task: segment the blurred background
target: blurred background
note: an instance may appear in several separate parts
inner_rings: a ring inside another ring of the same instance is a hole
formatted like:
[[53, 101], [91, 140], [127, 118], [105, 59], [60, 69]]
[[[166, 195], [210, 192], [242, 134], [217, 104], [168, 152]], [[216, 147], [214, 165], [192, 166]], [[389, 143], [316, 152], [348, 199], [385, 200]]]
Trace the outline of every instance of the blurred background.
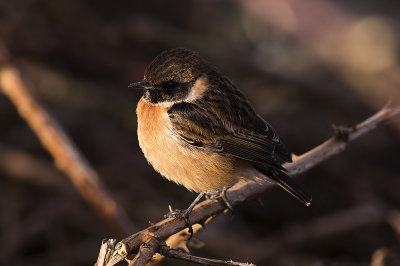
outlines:
[[[372, 0], [332, 1], [321, 0], [183, 1], [152, 1], [30, 0], [0, 1], [0, 41], [7, 47], [14, 62], [45, 106], [56, 118], [99, 174], [101, 179], [138, 229], [146, 228], [150, 222], [158, 222], [168, 210], [168, 205], [181, 209], [186, 208], [196, 195], [164, 179], [147, 164], [137, 142], [135, 109], [141, 93], [127, 88], [128, 84], [142, 79], [145, 68], [160, 51], [174, 47], [186, 47], [197, 51], [221, 70], [244, 92], [259, 114], [274, 126], [291, 152], [300, 155], [332, 136], [332, 124], [350, 126], [363, 120], [381, 108], [390, 97], [395, 104], [400, 102], [400, 68], [399, 64], [400, 2]], [[253, 263], [260, 265], [400, 265], [400, 121], [398, 117], [351, 144], [345, 152], [327, 161], [300, 177], [299, 182], [313, 194], [313, 206], [306, 208], [280, 189], [274, 188], [262, 196], [263, 207], [258, 201], [248, 202], [217, 218], [195, 237], [204, 244], [189, 247], [194, 255]], [[94, 265], [103, 238], [112, 238], [113, 234], [78, 193], [66, 176], [57, 170], [51, 157], [5, 95], [0, 93], [0, 265]], [[184, 262], [166, 259], [160, 265], [189, 265]]]

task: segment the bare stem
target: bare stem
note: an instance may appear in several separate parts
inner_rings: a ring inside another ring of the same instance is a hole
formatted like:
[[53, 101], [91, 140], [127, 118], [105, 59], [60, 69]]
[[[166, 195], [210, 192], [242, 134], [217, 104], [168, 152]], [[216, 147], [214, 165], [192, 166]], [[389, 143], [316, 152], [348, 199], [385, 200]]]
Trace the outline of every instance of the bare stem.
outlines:
[[43, 145], [53, 157], [57, 167], [66, 174], [83, 197], [89, 204], [100, 216], [114, 233], [116, 237], [120, 238], [124, 237], [134, 230], [133, 224], [128, 218], [125, 213], [118, 205], [101, 181], [96, 171], [92, 168], [84, 157], [56, 120], [45, 108], [33, 94], [28, 85], [22, 78], [18, 69], [9, 63], [8, 54], [0, 43], [0, 89], [11, 101], [16, 107], [21, 116], [28, 124], [37, 136]]
[[172, 249], [164, 245], [160, 247], [160, 253], [165, 256], [167, 257], [174, 258], [199, 264], [203, 265], [222, 266], [251, 266], [255, 264], [252, 264], [245, 263], [230, 261], [226, 261], [214, 259], [204, 258], [196, 256], [194, 256], [176, 249]]
[[155, 237], [151, 236], [146, 242], [141, 245], [139, 251], [132, 261], [129, 262], [129, 266], [137, 266], [146, 265], [152, 258], [154, 254], [158, 251], [160, 246], [160, 242]]

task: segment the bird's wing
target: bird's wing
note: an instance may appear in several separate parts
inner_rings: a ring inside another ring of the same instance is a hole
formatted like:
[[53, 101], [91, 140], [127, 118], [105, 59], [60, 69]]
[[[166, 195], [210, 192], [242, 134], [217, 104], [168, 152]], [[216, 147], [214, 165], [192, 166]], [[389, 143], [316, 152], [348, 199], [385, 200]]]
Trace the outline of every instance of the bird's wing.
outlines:
[[[168, 112], [169, 117], [174, 126], [177, 135], [190, 144], [196, 147], [200, 147], [227, 154], [260, 165], [269, 165], [281, 169], [281, 165], [282, 161], [289, 161], [291, 160], [284, 146], [280, 141], [274, 130], [263, 120], [254, 113], [253, 119], [258, 119], [255, 121], [248, 121], [247, 128], [237, 122], [220, 118], [210, 110], [206, 110], [196, 104], [182, 102], [171, 107]], [[248, 124], [255, 124], [254, 123], [263, 124], [258, 126], [257, 131], [249, 129]]]
[[284, 168], [280, 165], [285, 161], [290, 163], [291, 159], [272, 127], [254, 113], [254, 116], [247, 116], [250, 120], [245, 124], [241, 124], [231, 119], [225, 120], [212, 112], [210, 105], [207, 110], [194, 104], [182, 102], [174, 105], [168, 111], [169, 117], [174, 126], [175, 133], [183, 140], [192, 146], [193, 148], [206, 149], [216, 152], [224, 153], [249, 162], [258, 170], [291, 194], [300, 201], [308, 206], [311, 202], [311, 196], [299, 185], [286, 174]]

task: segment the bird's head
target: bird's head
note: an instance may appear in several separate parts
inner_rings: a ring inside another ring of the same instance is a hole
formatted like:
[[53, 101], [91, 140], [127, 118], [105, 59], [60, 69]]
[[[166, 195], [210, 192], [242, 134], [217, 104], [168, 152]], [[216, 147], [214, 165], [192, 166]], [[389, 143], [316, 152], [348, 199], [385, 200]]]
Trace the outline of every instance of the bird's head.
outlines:
[[208, 80], [206, 74], [210, 67], [208, 63], [197, 53], [188, 49], [182, 48], [173, 48], [163, 52], [156, 57], [147, 68], [144, 76], [144, 80], [136, 83], [132, 83], [129, 87], [144, 89], [144, 100], [151, 104], [162, 105], [171, 105], [178, 102], [191, 102], [201, 97], [208, 88]]

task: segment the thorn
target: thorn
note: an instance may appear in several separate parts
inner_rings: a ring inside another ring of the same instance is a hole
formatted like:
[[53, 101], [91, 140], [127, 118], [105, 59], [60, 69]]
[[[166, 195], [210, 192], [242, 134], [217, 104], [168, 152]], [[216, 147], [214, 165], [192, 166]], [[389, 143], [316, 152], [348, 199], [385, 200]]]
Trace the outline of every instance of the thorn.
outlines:
[[204, 222], [203, 227], [209, 223], [215, 216], [209, 216]]
[[185, 241], [181, 241], [183, 242], [180, 242], [178, 246], [175, 248], [179, 248], [183, 250], [188, 253], [190, 253], [190, 251], [187, 245], [187, 242]]
[[347, 142], [349, 138], [349, 135], [352, 131], [352, 129], [347, 127], [341, 126], [337, 126], [334, 124], [332, 124], [332, 127], [334, 131], [335, 137], [338, 141], [339, 140]]

